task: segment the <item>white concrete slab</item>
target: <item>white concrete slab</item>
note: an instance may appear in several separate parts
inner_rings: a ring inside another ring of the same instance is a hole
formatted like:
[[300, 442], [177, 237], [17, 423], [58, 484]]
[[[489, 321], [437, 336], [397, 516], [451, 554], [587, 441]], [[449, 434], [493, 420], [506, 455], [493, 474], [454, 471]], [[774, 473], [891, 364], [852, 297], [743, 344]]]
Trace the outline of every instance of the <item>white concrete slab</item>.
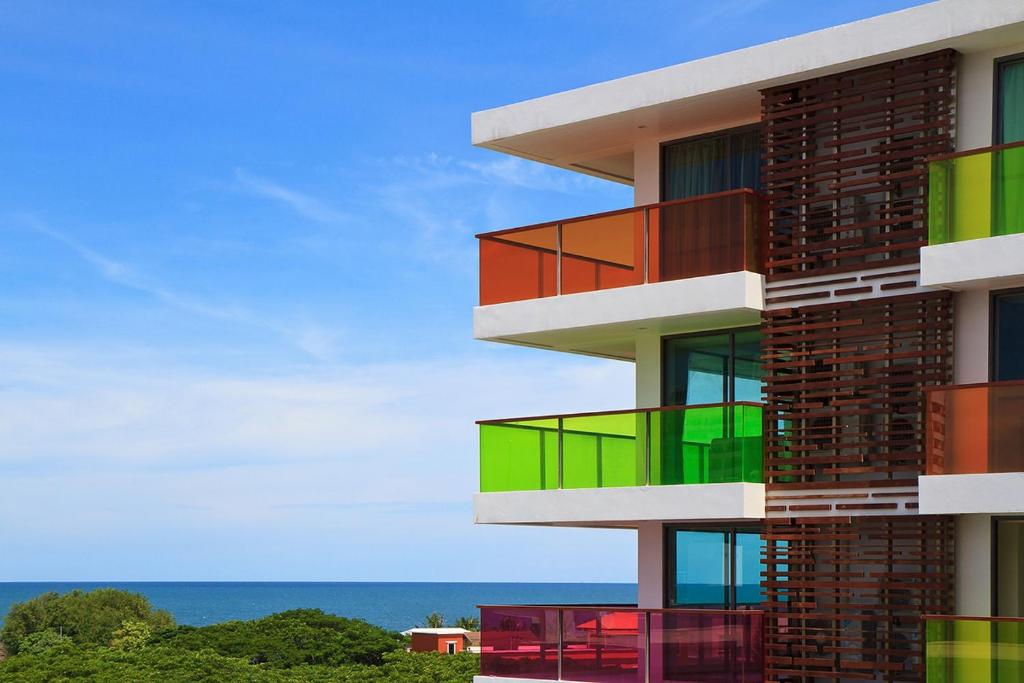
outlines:
[[939, 287], [958, 291], [992, 289], [1024, 285], [1024, 234], [1014, 234], [956, 242], [921, 248], [921, 285]]
[[761, 312], [764, 308], [764, 277], [756, 273], [740, 271], [730, 273], [604, 290], [474, 307], [474, 337], [478, 339], [522, 344], [567, 351], [633, 359], [635, 355], [635, 339], [638, 334], [655, 332], [661, 335], [759, 324]]
[[609, 526], [632, 527], [647, 521], [759, 520], [765, 517], [765, 501], [764, 484], [731, 483], [625, 487], [488, 493], [474, 495], [474, 517], [477, 524], [525, 524], [605, 527]]
[[1024, 514], [1024, 473], [988, 473], [986, 474], [932, 475], [919, 477], [919, 513], [924, 514]]

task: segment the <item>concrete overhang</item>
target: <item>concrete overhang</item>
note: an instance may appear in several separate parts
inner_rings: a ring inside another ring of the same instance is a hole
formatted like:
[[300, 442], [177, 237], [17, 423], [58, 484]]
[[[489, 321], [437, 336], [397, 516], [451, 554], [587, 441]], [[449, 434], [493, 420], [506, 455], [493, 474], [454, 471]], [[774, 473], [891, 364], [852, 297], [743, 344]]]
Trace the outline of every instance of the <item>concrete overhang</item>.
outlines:
[[502, 524], [594, 527], [603, 528], [633, 528], [639, 523], [652, 521], [673, 522], [696, 521], [746, 521], [763, 519], [765, 514], [765, 495], [763, 483], [727, 483], [622, 487], [481, 493], [474, 495], [474, 518], [476, 524]]
[[976, 289], [986, 290], [1020, 286], [1024, 285], [1024, 276], [1021, 272], [1021, 266], [1024, 262], [1024, 234], [1014, 234], [955, 242], [921, 248], [921, 285], [961, 291]]
[[925, 514], [1024, 514], [1024, 473], [984, 473], [972, 474], [933, 475], [919, 477], [919, 513]]
[[941, 0], [931, 3], [801, 35], [517, 103], [477, 112], [472, 115], [472, 141], [475, 145], [628, 184], [633, 182], [633, 148], [638, 142], [690, 135], [760, 120], [760, 89], [948, 48], [964, 53], [981, 52], [1020, 43], [1024, 36], [1024, 3], [1019, 0]]
[[762, 275], [744, 271], [723, 274], [474, 307], [474, 338], [628, 360], [635, 358], [635, 339], [639, 334], [656, 333], [660, 336], [758, 324], [764, 305], [764, 279]]

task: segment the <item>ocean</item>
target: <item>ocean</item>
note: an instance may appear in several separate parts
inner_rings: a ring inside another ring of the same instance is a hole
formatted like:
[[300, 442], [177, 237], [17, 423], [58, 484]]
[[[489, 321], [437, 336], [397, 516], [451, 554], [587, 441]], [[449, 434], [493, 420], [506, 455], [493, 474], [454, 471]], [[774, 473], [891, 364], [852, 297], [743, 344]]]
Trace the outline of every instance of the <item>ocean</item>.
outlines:
[[41, 583], [0, 582], [0, 625], [11, 605], [50, 591], [65, 592], [76, 589], [89, 590], [101, 587], [124, 589], [145, 595], [155, 607], [168, 610], [180, 624], [200, 626], [232, 620], [249, 620], [293, 608], [315, 608], [342, 616], [360, 618], [385, 628], [401, 631], [422, 624], [428, 614], [439, 611], [450, 624], [461, 616], [478, 616], [477, 604], [565, 604], [584, 603], [613, 604], [636, 603], [636, 584], [578, 583], [377, 583], [363, 582], [125, 582]]

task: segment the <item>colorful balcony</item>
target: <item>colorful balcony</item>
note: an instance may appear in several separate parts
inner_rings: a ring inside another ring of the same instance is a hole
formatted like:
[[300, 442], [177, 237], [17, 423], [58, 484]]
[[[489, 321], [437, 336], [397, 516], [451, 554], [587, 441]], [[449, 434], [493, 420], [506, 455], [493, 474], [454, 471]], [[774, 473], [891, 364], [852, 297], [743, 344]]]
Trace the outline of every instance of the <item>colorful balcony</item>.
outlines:
[[709, 327], [709, 316], [726, 317], [724, 325], [756, 323], [763, 304], [759, 231], [763, 224], [761, 198], [751, 190], [738, 190], [478, 235], [480, 251], [480, 305], [473, 316], [475, 337], [578, 350], [578, 345], [596, 344], [593, 354], [611, 355], [600, 335], [622, 335], [622, 327], [634, 323], [669, 325], [689, 317], [692, 325]]
[[921, 513], [937, 514], [1024, 512], [1024, 496], [1020, 495], [1024, 481], [1024, 382], [1016, 381], [932, 388], [926, 393], [926, 476], [920, 478]]
[[637, 521], [652, 519], [763, 518], [763, 469], [762, 406], [754, 403], [721, 404], [484, 421], [480, 422], [480, 490], [475, 502], [478, 523], [533, 523]]
[[1018, 683], [1024, 680], [1024, 619], [992, 617], [941, 616], [925, 616], [926, 683]]
[[763, 615], [760, 611], [676, 610], [648, 610], [616, 606], [481, 606], [481, 676], [515, 680], [575, 681], [609, 683], [751, 683], [763, 681]]
[[938, 157], [929, 162], [929, 246], [922, 250], [922, 284], [960, 289], [982, 288], [1016, 284], [1024, 249], [1024, 143], [1014, 143]]

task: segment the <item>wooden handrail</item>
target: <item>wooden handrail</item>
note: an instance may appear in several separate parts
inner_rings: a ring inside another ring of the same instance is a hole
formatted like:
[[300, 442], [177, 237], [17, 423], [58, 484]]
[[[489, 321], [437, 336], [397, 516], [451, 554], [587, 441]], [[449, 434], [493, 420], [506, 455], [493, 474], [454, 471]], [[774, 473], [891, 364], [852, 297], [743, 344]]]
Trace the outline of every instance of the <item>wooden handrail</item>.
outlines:
[[667, 406], [647, 408], [640, 408], [587, 412], [568, 414], [561, 414], [491, 419], [477, 420], [476, 424], [480, 425], [497, 424], [526, 421], [591, 417], [624, 414], [639, 414], [664, 411], [666, 412], [692, 409], [737, 406], [747, 406], [761, 408], [765, 407], [763, 403], [743, 401], [675, 406]]

